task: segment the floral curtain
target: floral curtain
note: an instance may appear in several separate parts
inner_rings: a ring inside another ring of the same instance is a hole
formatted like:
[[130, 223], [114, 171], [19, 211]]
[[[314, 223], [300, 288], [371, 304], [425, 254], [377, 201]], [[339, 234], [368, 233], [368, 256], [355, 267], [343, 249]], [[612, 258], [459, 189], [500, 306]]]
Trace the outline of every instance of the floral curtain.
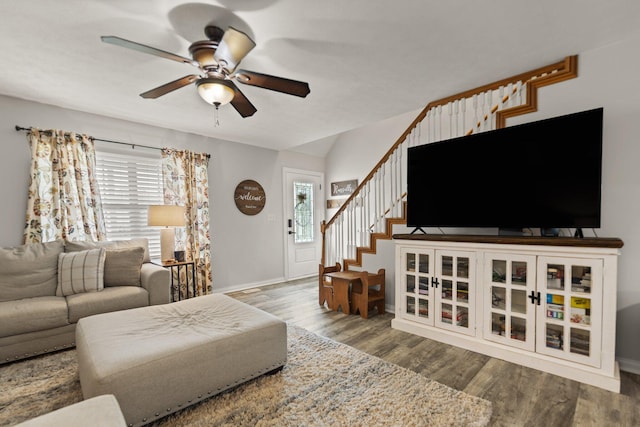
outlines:
[[[165, 204], [186, 206], [187, 226], [183, 229], [176, 229], [176, 250], [185, 250], [186, 259], [194, 261], [196, 269], [197, 296], [212, 293], [211, 250], [209, 227], [208, 165], [209, 158], [208, 154], [164, 148], [162, 152], [162, 163], [164, 187], [164, 200]], [[185, 293], [189, 292], [185, 285], [180, 291]], [[183, 279], [178, 283], [186, 283]]]
[[31, 166], [25, 229], [23, 237], [24, 243], [45, 242], [61, 239], [74, 241], [81, 240], [106, 240], [106, 232], [98, 185], [95, 176], [95, 153], [93, 141], [89, 136], [55, 130], [46, 131], [31, 129], [27, 135], [31, 150]]

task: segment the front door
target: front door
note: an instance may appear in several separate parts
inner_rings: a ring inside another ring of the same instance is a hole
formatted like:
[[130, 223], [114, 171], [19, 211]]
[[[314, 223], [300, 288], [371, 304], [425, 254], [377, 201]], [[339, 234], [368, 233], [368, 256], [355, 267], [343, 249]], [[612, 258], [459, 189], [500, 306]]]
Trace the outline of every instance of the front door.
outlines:
[[287, 253], [285, 258], [287, 275], [287, 279], [316, 275], [321, 258], [322, 242], [320, 230], [320, 225], [324, 217], [324, 199], [322, 189], [324, 177], [323, 173], [284, 168], [284, 208], [286, 248]]

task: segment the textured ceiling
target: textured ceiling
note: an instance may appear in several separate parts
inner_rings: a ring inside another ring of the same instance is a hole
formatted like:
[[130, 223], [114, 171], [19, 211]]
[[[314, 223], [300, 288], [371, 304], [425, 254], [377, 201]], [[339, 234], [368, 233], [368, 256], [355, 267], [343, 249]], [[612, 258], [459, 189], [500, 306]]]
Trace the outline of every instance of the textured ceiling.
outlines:
[[[421, 108], [430, 101], [557, 61], [566, 56], [579, 53], [629, 37], [640, 29], [640, 2], [636, 0], [494, 0], [488, 1], [466, 0], [225, 0], [192, 3], [176, 0], [3, 0], [0, 4], [0, 49], [1, 53], [0, 94], [221, 139], [276, 149], [312, 149], [316, 143], [319, 155], [336, 134]], [[258, 110], [254, 116], [242, 119], [230, 105], [220, 108], [220, 126], [215, 127], [213, 107], [201, 100], [192, 84], [155, 100], [143, 99], [138, 94], [198, 70], [191, 66], [100, 42], [100, 35], [114, 35], [187, 57], [192, 41], [205, 39], [203, 30], [206, 24], [231, 25], [250, 34], [258, 45], [240, 64], [244, 69], [309, 82], [312, 93], [304, 99], [241, 84], [237, 84]]]

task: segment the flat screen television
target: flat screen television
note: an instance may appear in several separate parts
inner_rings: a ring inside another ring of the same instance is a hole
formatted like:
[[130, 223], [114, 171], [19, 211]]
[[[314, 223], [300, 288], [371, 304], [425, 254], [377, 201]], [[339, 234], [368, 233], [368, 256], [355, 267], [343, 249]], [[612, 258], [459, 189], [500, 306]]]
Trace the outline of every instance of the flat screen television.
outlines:
[[601, 187], [603, 108], [590, 110], [408, 148], [407, 194], [407, 226], [419, 229], [423, 227], [485, 227], [511, 229], [538, 228], [544, 229], [557, 228], [599, 228], [601, 217]]

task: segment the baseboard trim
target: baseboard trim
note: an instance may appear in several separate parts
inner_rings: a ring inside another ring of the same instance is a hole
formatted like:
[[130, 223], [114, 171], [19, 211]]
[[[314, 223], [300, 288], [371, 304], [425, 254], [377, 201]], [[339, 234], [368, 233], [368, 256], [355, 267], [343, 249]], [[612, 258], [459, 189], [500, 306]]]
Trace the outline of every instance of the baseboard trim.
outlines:
[[640, 361], [632, 359], [624, 358], [616, 358], [620, 366], [620, 370], [634, 374], [640, 375]]
[[284, 277], [280, 277], [278, 278], [274, 278], [263, 281], [247, 283], [238, 284], [225, 287], [216, 287], [214, 280], [213, 293], [227, 293], [246, 290], [247, 289], [254, 288], [262, 286], [274, 285], [275, 284], [282, 283], [286, 281]]

